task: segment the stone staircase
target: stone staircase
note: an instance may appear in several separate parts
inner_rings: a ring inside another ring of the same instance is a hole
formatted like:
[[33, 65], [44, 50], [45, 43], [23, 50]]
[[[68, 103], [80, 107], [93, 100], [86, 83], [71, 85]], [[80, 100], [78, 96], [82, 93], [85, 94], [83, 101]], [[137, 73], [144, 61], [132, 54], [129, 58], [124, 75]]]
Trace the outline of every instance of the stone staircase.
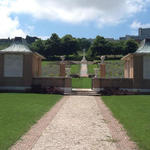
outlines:
[[100, 94], [99, 94], [95, 91], [91, 89], [85, 89], [73, 88], [72, 91], [71, 95], [75, 95], [84, 96], [100, 96]]

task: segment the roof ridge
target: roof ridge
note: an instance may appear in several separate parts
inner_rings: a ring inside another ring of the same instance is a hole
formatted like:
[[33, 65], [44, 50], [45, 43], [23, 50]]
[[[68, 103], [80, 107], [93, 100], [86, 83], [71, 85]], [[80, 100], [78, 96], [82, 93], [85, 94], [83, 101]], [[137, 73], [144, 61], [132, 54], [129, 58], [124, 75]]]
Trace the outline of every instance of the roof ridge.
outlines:
[[150, 38], [148, 38], [144, 39], [141, 43], [140, 46], [135, 53], [150, 53]]
[[30, 49], [27, 45], [26, 40], [21, 37], [15, 37], [11, 45], [8, 47], [0, 51], [0, 53], [9, 52], [17, 52], [28, 53], [32, 53], [32, 49], [31, 51]]

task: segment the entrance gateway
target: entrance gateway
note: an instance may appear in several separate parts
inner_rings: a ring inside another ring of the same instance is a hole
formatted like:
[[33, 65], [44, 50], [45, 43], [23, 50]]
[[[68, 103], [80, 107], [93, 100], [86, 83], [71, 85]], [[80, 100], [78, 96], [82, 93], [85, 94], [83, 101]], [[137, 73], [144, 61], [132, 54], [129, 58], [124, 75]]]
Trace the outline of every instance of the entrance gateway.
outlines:
[[[70, 93], [71, 95], [72, 89], [72, 81], [73, 79], [68, 76], [54, 77], [41, 77], [41, 61], [44, 57], [37, 53], [30, 50], [23, 39], [17, 36], [12, 44], [12, 45], [5, 49], [0, 51], [0, 90], [16, 91], [29, 91], [34, 86], [39, 86], [42, 88], [46, 88], [50, 86], [56, 87], [60, 89], [65, 93]], [[116, 79], [108, 78], [100, 78], [96, 76], [92, 79], [92, 88], [95, 92], [99, 92], [107, 88], [116, 88], [120, 90], [123, 90], [131, 92], [140, 92], [144, 93], [149, 92], [150, 94], [150, 71], [149, 67], [150, 63], [150, 39], [145, 39], [142, 43], [140, 47], [135, 53], [129, 54], [121, 59], [125, 61], [124, 74], [124, 78], [114, 78]], [[83, 58], [83, 67], [84, 69], [87, 63], [85, 57], [85, 52]], [[64, 65], [62, 69], [65, 69]], [[89, 79], [88, 77], [84, 79]]]
[[85, 56], [85, 50], [83, 50], [83, 57], [81, 61], [80, 74], [80, 78], [72, 78], [72, 94], [75, 95], [87, 95], [85, 96], [89, 95], [94, 96], [92, 95], [97, 95], [97, 93], [96, 92], [92, 90], [92, 79], [88, 77], [88, 63]]

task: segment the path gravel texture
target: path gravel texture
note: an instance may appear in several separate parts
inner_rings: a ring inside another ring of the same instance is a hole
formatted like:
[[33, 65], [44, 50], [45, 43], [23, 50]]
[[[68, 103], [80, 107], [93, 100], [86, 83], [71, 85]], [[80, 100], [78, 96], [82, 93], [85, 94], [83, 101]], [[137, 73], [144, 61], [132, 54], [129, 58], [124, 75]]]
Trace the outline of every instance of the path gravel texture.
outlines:
[[88, 77], [88, 73], [87, 64], [82, 63], [81, 66], [80, 73], [80, 77]]
[[33, 147], [32, 150], [117, 150], [116, 145], [111, 135], [106, 122], [105, 122], [98, 106], [96, 100], [94, 96], [69, 96], [64, 104], [56, 115], [55, 117], [50, 123], [44, 131]]

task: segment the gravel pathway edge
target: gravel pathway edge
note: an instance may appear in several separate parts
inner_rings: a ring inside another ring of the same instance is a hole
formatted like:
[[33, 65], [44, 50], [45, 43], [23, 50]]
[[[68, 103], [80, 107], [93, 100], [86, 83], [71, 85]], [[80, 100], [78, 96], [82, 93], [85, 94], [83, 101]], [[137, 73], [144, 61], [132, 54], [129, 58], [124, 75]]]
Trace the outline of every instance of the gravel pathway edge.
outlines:
[[24, 135], [11, 147], [10, 146], [10, 150], [31, 150], [34, 145], [37, 141], [41, 135], [42, 133], [49, 124], [53, 119], [56, 115], [62, 106], [65, 102], [68, 96], [65, 96], [59, 101], [43, 116], [41, 118], [36, 124], [32, 126], [30, 130]]
[[117, 119], [115, 119], [111, 111], [110, 110], [105, 104], [100, 97], [95, 97], [96, 100], [102, 114], [105, 120], [106, 121], [111, 134], [114, 140], [115, 142], [116, 140], [116, 146], [118, 150], [138, 150], [138, 147], [135, 142], [131, 141], [130, 137], [128, 136], [126, 131], [122, 125], [121, 125]]

